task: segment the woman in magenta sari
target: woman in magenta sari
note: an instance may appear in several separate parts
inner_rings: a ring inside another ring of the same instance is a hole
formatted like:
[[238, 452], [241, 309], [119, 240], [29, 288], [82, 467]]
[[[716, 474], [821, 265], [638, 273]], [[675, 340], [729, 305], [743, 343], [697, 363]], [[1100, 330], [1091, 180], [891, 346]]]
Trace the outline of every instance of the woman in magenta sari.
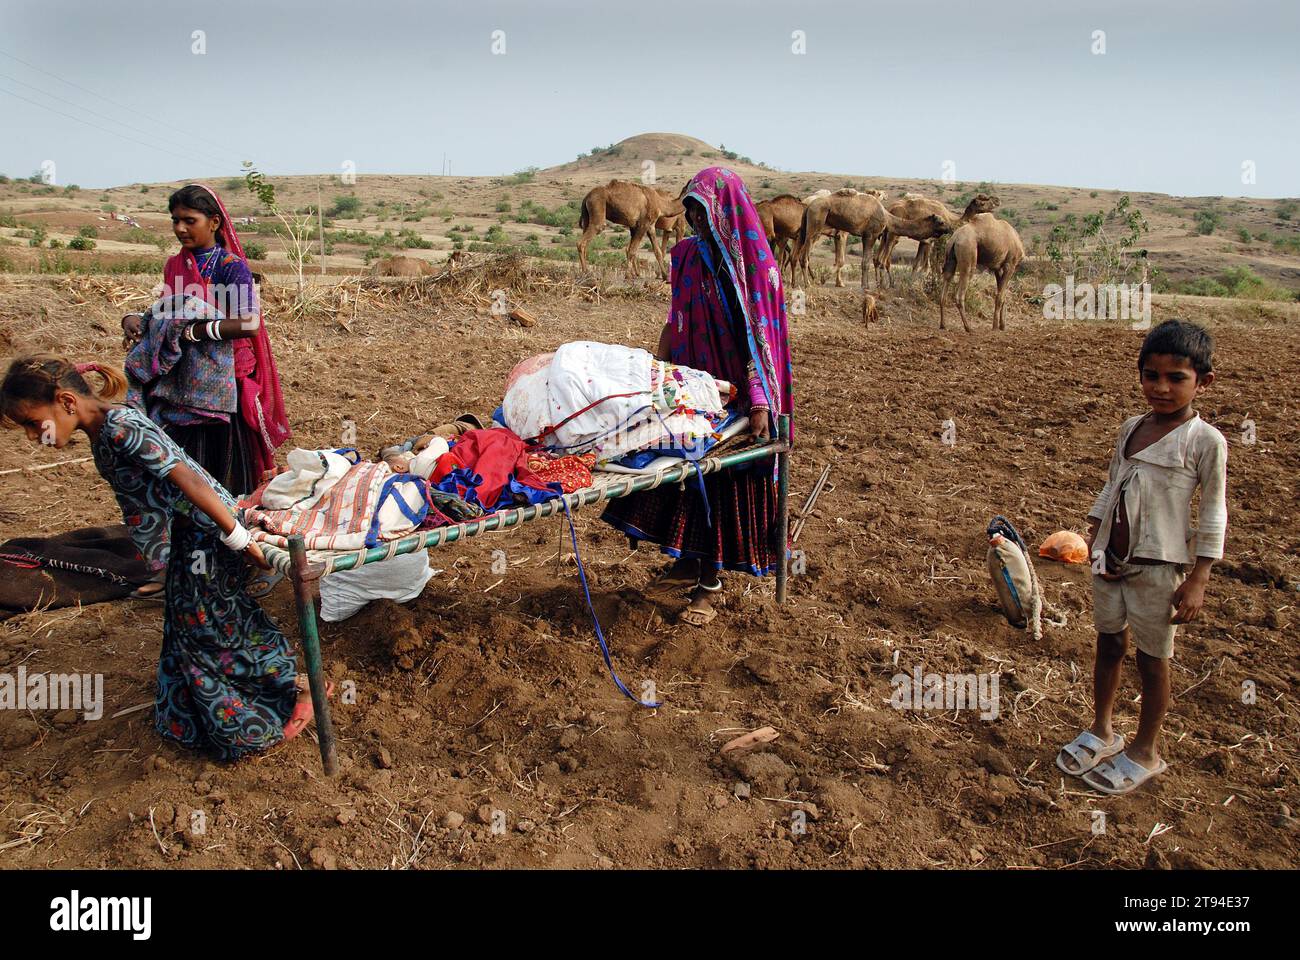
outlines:
[[[752, 436], [765, 440], [773, 434], [776, 416], [792, 413], [792, 380], [782, 279], [748, 190], [739, 176], [726, 168], [712, 167], [698, 172], [683, 192], [686, 216], [696, 234], [681, 241], [671, 251], [671, 308], [659, 341], [658, 358], [706, 371], [737, 385], [739, 411], [749, 416]], [[778, 560], [772, 540], [777, 500], [773, 464], [763, 461], [706, 476], [703, 498], [695, 485], [662, 487], [610, 502], [602, 518], [634, 539], [653, 542], [675, 560], [648, 588], [655, 593], [691, 591], [690, 602], [680, 617], [684, 623], [702, 627], [717, 616], [711, 601], [723, 588], [720, 570], [732, 570], [764, 577]]]
[[[254, 491], [266, 471], [274, 469], [274, 451], [290, 436], [278, 375], [251, 271], [233, 223], [219, 198], [209, 187], [189, 184], [168, 198], [174, 232], [183, 249], [165, 263], [162, 297], [144, 313], [123, 317], [124, 342], [129, 349], [124, 365], [129, 385], [127, 402], [145, 413], [222, 486], [237, 496]], [[149, 583], [137, 593], [147, 597], [161, 588]], [[273, 577], [260, 584], [268, 589]]]

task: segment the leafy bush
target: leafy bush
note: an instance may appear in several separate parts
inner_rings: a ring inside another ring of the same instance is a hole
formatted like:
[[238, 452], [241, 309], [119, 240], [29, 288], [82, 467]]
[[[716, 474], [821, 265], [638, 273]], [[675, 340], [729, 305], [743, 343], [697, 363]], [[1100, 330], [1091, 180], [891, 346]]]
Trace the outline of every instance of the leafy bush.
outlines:
[[96, 244], [94, 239], [84, 235], [79, 235], [69, 240], [68, 245], [69, 249], [82, 250], [91, 250], [95, 249]]
[[48, 235], [47, 229], [42, 225], [36, 225], [31, 230], [29, 242], [29, 246], [34, 247], [39, 247], [43, 245]]
[[244, 252], [248, 260], [264, 260], [267, 255], [266, 245], [257, 242], [244, 243]]
[[337, 195], [332, 206], [325, 212], [332, 217], [344, 217], [353, 218], [361, 211], [361, 199], [353, 194]]
[[1300, 205], [1294, 200], [1282, 200], [1277, 203], [1276, 213], [1278, 218], [1285, 221], [1290, 221]]
[[496, 212], [508, 212], [513, 208], [509, 200], [504, 199], [496, 202]]
[[534, 181], [538, 168], [533, 166], [516, 172], [504, 180], [509, 185], [521, 185]]
[[98, 237], [98, 231], [96, 227], [92, 225], [82, 226], [78, 231], [78, 236], [80, 237], [93, 239]]
[[1209, 235], [1213, 234], [1214, 230], [1221, 225], [1221, 216], [1217, 212], [1206, 210], [1196, 211], [1194, 218], [1196, 233], [1200, 235]]
[[1250, 244], [1252, 237], [1248, 229], [1241, 227], [1238, 232], [1238, 239], [1244, 244]]

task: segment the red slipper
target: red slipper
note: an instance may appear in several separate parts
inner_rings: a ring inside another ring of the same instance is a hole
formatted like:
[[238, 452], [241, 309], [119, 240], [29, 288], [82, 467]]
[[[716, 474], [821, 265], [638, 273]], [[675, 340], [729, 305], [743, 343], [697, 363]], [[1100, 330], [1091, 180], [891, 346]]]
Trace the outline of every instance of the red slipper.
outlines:
[[[282, 741], [290, 740], [300, 734], [314, 717], [314, 708], [311, 698], [297, 702], [289, 720], [284, 724]], [[326, 699], [331, 698], [335, 688], [332, 681], [326, 681]]]

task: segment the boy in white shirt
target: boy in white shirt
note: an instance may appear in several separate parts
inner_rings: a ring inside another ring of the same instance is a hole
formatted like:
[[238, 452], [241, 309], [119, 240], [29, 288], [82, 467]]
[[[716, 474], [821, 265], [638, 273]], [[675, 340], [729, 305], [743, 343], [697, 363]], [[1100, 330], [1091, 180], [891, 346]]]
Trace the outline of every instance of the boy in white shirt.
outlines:
[[[1093, 560], [1094, 619], [1099, 636], [1094, 674], [1094, 723], [1058, 753], [1057, 767], [1107, 794], [1125, 794], [1168, 768], [1158, 751], [1158, 738], [1169, 699], [1171, 658], [1177, 625], [1192, 621], [1201, 610], [1212, 563], [1222, 557], [1226, 520], [1226, 441], [1219, 431], [1202, 420], [1191, 404], [1214, 380], [1211, 337], [1201, 326], [1173, 319], [1157, 326], [1145, 338], [1138, 360], [1141, 386], [1151, 412], [1127, 420], [1121, 429], [1105, 486], [1089, 513], [1089, 552]], [[1129, 636], [1135, 641], [1142, 693], [1138, 732], [1129, 747], [1112, 728], [1112, 713]], [[1198, 485], [1201, 490], [1197, 527], [1193, 533], [1190, 522], [1192, 496]]]

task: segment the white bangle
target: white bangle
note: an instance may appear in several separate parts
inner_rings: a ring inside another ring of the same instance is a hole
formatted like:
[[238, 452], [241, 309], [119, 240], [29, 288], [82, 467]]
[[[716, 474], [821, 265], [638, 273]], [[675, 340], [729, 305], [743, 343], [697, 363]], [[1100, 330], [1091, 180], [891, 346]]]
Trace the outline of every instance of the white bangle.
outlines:
[[224, 545], [236, 552], [244, 552], [252, 541], [251, 533], [237, 520], [233, 529], [230, 533], [222, 535], [221, 540]]
[[208, 321], [206, 328], [208, 338], [215, 341], [221, 341], [220, 326], [220, 320]]

